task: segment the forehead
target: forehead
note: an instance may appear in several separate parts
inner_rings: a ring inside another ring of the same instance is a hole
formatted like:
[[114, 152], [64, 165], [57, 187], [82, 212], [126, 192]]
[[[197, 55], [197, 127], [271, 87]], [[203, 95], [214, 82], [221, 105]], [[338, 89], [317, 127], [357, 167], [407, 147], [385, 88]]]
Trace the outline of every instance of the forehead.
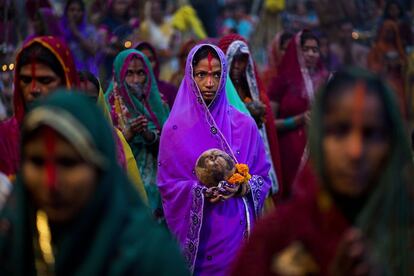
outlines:
[[[20, 75], [32, 75], [32, 73], [36, 75], [56, 75], [56, 73], [47, 65], [43, 63], [35, 63], [31, 64], [27, 64], [22, 66], [20, 70]], [[34, 68], [33, 66], [34, 64]]]
[[304, 47], [317, 47], [318, 45], [317, 41], [314, 39], [307, 39], [304, 43]]
[[384, 24], [383, 26], [383, 30], [386, 31], [394, 31], [395, 30], [393, 26], [389, 24]]
[[99, 90], [93, 82], [89, 80], [84, 80], [83, 83], [86, 88], [90, 91], [91, 90], [95, 91], [99, 91]]
[[148, 57], [150, 56], [154, 56], [154, 55], [151, 49], [149, 49], [146, 45], [145, 47], [140, 50], [140, 51]]
[[245, 53], [239, 53], [235, 55], [233, 59], [233, 60], [242, 61], [247, 61], [249, 57], [249, 54]]
[[398, 11], [399, 11], [400, 8], [399, 7], [396, 3], [391, 3], [389, 6], [389, 10]]
[[135, 56], [129, 61], [128, 68], [130, 70], [132, 70], [144, 68], [144, 64], [142, 60], [139, 58]]
[[199, 69], [204, 69], [208, 71], [211, 65], [213, 71], [215, 71], [221, 69], [221, 65], [219, 60], [215, 57], [213, 57], [210, 61], [207, 56], [206, 58], [201, 59], [198, 63], [194, 68], [194, 70]]
[[76, 155], [78, 154], [75, 148], [60, 134], [51, 128], [43, 126], [40, 127], [32, 132], [33, 133], [27, 134], [31, 137], [25, 143], [23, 149], [24, 149], [23, 153], [26, 154], [34, 153], [39, 154], [46, 154], [45, 135], [45, 130], [51, 130], [54, 135], [54, 142], [55, 144], [54, 149], [54, 153], [59, 154], [67, 154]]
[[70, 6], [69, 4], [68, 9], [81, 9], [81, 6], [79, 2], [73, 1], [75, 2], [70, 3]]
[[357, 99], [358, 96], [354, 86], [343, 90], [336, 95], [332, 95], [328, 101], [327, 106], [327, 114], [341, 114], [341, 116], [349, 118], [353, 118], [357, 100], [362, 100], [362, 107], [361, 111], [364, 115], [364, 121], [375, 121], [379, 123], [385, 123], [385, 107], [378, 94], [378, 93], [369, 90], [365, 92], [362, 99]]
[[114, 4], [127, 4], [127, 0], [114, 0], [113, 3]]

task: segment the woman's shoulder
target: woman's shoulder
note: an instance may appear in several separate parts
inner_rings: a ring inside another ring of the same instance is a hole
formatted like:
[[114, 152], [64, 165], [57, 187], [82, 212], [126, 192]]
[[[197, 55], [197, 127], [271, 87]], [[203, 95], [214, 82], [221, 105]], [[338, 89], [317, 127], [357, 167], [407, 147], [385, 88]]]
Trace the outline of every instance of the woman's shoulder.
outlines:
[[12, 139], [16, 139], [16, 137], [14, 137], [19, 135], [19, 124], [15, 117], [11, 117], [2, 121], [0, 121], [0, 137], [2, 137], [2, 139], [6, 139], [8, 138]]

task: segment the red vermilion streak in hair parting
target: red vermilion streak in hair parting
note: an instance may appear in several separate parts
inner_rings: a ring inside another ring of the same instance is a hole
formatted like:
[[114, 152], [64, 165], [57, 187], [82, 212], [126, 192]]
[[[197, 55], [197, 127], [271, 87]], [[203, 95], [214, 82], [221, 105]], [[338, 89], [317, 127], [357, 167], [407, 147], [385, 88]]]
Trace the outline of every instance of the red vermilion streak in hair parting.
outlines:
[[55, 132], [51, 129], [50, 128], [46, 128], [44, 132], [45, 138], [45, 143], [44, 144], [46, 152], [46, 183], [49, 190], [55, 190], [56, 188], [56, 171], [55, 154], [56, 140], [56, 136]]

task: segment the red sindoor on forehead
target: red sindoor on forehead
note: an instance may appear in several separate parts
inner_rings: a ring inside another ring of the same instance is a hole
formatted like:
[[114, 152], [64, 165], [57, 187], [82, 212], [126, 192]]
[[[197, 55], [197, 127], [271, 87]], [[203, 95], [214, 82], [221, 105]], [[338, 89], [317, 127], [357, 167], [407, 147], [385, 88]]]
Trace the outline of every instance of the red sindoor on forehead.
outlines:
[[208, 62], [209, 70], [211, 73], [212, 69], [212, 62], [213, 56], [210, 51], [209, 53], [208, 51]]
[[359, 126], [362, 124], [363, 116], [363, 110], [365, 105], [366, 97], [366, 87], [364, 83], [360, 82], [358, 82], [355, 87], [354, 96], [354, 108], [353, 121], [355, 125]]
[[35, 89], [36, 85], [36, 59], [34, 55], [31, 58], [31, 78], [32, 76], [31, 83], [31, 87], [32, 91]]
[[56, 188], [56, 171], [55, 154], [56, 140], [56, 136], [55, 132], [51, 129], [47, 127], [44, 131], [45, 138], [44, 143], [45, 148], [46, 152], [45, 164], [46, 168], [46, 184], [50, 191], [51, 190], [55, 190]]

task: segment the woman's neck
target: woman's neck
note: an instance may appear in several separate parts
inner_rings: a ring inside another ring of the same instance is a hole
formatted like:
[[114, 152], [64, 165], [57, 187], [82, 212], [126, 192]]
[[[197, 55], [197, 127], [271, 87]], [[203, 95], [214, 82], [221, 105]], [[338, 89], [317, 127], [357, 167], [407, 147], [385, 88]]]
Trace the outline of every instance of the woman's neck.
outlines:
[[353, 198], [346, 196], [342, 195], [331, 190], [330, 189], [329, 193], [338, 208], [345, 217], [351, 224], [355, 223], [358, 216], [361, 212], [365, 205], [368, 198], [368, 196], [361, 196], [357, 198]]

